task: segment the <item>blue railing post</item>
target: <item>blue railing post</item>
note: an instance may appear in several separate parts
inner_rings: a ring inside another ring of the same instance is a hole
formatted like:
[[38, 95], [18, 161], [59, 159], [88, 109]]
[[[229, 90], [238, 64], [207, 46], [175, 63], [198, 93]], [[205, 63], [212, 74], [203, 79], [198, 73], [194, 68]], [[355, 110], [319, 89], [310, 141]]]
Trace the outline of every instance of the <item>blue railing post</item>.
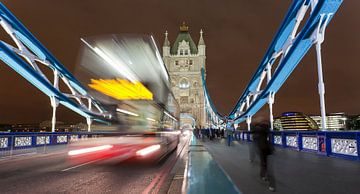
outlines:
[[360, 160], [360, 133], [356, 133], [356, 140], [357, 148], [358, 156], [358, 160]]
[[251, 142], [250, 135], [251, 134], [247, 132], [247, 141], [250, 142]]
[[36, 139], [37, 135], [36, 134], [32, 134], [34, 135], [31, 135], [31, 141], [32, 139], [31, 145], [32, 147], [36, 147], [37, 144], [36, 143], [37, 137]]
[[303, 134], [301, 132], [297, 132], [297, 137], [298, 145], [298, 149], [300, 152], [303, 148], [303, 144], [302, 142]]
[[286, 140], [286, 136], [285, 132], [282, 131], [281, 133], [282, 143], [282, 147], [286, 148], [287, 147], [286, 144], [287, 143]]
[[331, 155], [331, 138], [329, 134], [327, 133], [325, 133], [325, 144], [326, 154], [327, 156]]

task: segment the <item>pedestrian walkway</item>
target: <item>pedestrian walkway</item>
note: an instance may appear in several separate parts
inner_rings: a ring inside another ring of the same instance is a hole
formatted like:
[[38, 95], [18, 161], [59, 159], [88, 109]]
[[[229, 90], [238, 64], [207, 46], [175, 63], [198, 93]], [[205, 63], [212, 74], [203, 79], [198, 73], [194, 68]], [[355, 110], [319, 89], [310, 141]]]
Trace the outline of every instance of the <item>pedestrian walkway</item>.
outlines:
[[[344, 194], [360, 193], [360, 162], [322, 156], [316, 154], [300, 152], [279, 148], [277, 148], [274, 155], [272, 155], [273, 169], [276, 181], [276, 193], [293, 194], [313, 194], [325, 193]], [[240, 191], [245, 194], [249, 194], [274, 193], [268, 190], [266, 182], [262, 181], [259, 176], [260, 167], [258, 158], [252, 163], [249, 162], [249, 142], [234, 141], [231, 147], [227, 147], [225, 139], [211, 141], [207, 140], [203, 143], [214, 159], [226, 172]]]
[[213, 159], [201, 142], [192, 136], [192, 139], [189, 146], [189, 160], [187, 188], [187, 194], [215, 194], [219, 193], [230, 194], [236, 194], [241, 193], [236, 187], [226, 173], [219, 166]]

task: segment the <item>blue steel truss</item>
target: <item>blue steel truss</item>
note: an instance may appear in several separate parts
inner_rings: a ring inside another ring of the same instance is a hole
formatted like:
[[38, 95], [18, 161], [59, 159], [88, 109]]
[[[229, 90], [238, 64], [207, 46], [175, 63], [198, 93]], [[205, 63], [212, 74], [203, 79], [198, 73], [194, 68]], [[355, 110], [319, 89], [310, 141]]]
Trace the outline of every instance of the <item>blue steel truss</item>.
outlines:
[[[109, 118], [112, 116], [102, 108], [98, 102], [93, 98], [73, 75], [47, 50], [15, 16], [0, 2], [0, 24], [14, 41], [17, 47], [15, 47], [0, 40], [0, 59], [50, 98], [53, 109], [53, 131], [55, 124], [55, 111], [59, 103], [85, 117], [86, 117], [89, 125], [93, 119], [100, 119]], [[37, 65], [37, 63], [44, 65], [52, 70], [54, 74], [54, 83], [50, 82]], [[64, 82], [71, 92], [71, 94], [63, 93], [59, 88], [59, 78]]]
[[205, 69], [203, 68], [201, 68], [202, 84], [204, 93], [205, 101], [205, 108], [206, 114], [211, 124], [215, 125], [217, 128], [219, 124], [221, 124], [225, 119], [225, 117], [218, 112], [215, 107], [210, 97], [207, 87], [205, 77]]
[[[266, 103], [272, 104], [274, 99], [274, 95], [280, 88], [311, 47], [312, 45], [317, 44], [320, 46], [324, 38], [325, 29], [328, 24], [341, 4], [343, 0], [294, 0], [282, 24], [265, 55], [250, 82], [236, 104], [234, 108], [229, 114], [228, 119], [235, 123], [239, 123], [244, 121], [252, 116]], [[311, 7], [310, 15], [302, 29], [298, 29], [301, 21], [310, 7]], [[272, 73], [271, 68], [279, 58], [276, 70]], [[266, 86], [262, 88], [262, 83], [267, 75], [267, 82]]]

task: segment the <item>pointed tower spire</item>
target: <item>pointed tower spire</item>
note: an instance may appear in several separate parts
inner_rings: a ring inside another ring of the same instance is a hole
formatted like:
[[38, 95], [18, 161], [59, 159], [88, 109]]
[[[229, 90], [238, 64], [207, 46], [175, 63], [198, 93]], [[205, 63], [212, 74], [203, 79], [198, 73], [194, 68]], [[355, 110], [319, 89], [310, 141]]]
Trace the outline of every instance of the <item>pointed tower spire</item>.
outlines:
[[203, 37], [203, 31], [201, 28], [200, 32], [200, 36], [198, 44], [198, 54], [204, 56], [205, 56], [205, 47], [206, 49], [205, 43]]
[[201, 28], [200, 33], [200, 38], [198, 44], [199, 45], [205, 45], [205, 43], [203, 37], [203, 31]]
[[165, 38], [163, 46], [169, 46], [170, 48], [170, 43], [168, 39], [168, 33], [166, 30], [165, 34]]
[[165, 38], [163, 46], [163, 57], [166, 56], [170, 56], [170, 41], [168, 39], [168, 33], [169, 32], [165, 31]]

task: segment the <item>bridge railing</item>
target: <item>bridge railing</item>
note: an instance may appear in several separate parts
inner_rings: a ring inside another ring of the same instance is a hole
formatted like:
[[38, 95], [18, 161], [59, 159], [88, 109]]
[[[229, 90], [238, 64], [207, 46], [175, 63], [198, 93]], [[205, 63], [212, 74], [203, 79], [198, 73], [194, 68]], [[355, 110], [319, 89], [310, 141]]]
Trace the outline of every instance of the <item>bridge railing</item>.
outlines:
[[64, 145], [81, 140], [84, 140], [90, 138], [96, 138], [104, 136], [115, 135], [122, 135], [119, 133], [104, 133], [98, 132], [100, 133], [92, 132], [53, 132], [55, 133], [49, 132], [14, 132], [12, 133], [0, 133], [0, 157], [4, 157], [9, 156], [26, 153], [33, 152], [47, 152], [51, 147], [55, 147], [55, 145]]
[[[310, 152], [326, 156], [337, 157], [354, 160], [360, 160], [360, 156], [359, 152], [360, 148], [360, 132], [354, 131], [339, 132], [331, 131], [272, 131], [270, 137], [271, 143], [276, 146], [289, 149], [305, 152]], [[237, 131], [235, 134], [235, 139], [251, 142], [254, 140], [251, 133], [247, 131]]]

